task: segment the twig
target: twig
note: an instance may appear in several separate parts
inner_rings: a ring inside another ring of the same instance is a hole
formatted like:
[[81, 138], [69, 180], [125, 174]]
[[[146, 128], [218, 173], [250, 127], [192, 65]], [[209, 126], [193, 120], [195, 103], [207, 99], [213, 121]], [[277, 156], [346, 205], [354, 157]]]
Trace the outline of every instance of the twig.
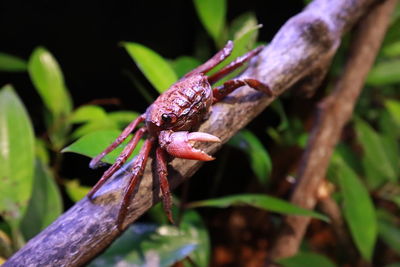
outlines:
[[[340, 42], [342, 36], [375, 1], [371, 0], [339, 0], [335, 1], [325, 0], [317, 0], [312, 3], [302, 12], [288, 21], [281, 29], [270, 44], [242, 76], [254, 77], [268, 84], [274, 91], [277, 96], [318, 69], [326, 69]], [[98, 192], [98, 196], [93, 204], [85, 198], [76, 204], [41, 233], [29, 241], [26, 245], [3, 265], [8, 266], [79, 266], [88, 262], [110, 245], [112, 241], [121, 234], [116, 227], [116, 218], [120, 204], [121, 196], [127, 182], [128, 176], [122, 169]], [[203, 124], [199, 130], [218, 136], [224, 143], [268, 106], [274, 100], [249, 88], [242, 88], [215, 106], [209, 119]], [[124, 227], [133, 222], [153, 205], [159, 201], [160, 192], [150, 170], [151, 160], [149, 160], [147, 168], [143, 178], [129, 208], [130, 212], [126, 219]], [[191, 176], [201, 166], [201, 162], [179, 159], [175, 159], [170, 163], [169, 178], [173, 189], [186, 178]], [[204, 148], [206, 152], [213, 154], [222, 144], [215, 144]]]
[[[396, 4], [396, 0], [388, 0], [373, 8], [368, 15], [361, 20], [356, 31], [351, 47], [350, 55], [344, 70], [342, 76], [336, 85], [334, 92], [323, 100], [319, 107], [317, 119], [309, 140], [306, 151], [303, 156], [298, 174], [298, 178], [299, 182], [291, 198], [292, 203], [308, 209], [313, 209], [317, 201], [317, 189], [325, 175], [333, 150], [339, 139], [343, 128], [351, 117], [356, 101], [361, 91], [367, 74], [372, 66], [389, 23], [390, 15]], [[285, 220], [285, 224], [277, 239], [270, 256], [275, 259], [294, 255], [297, 251], [305, 233], [310, 218], [297, 216], [288, 216]]]
[[342, 215], [340, 207], [336, 201], [332, 198], [332, 194], [334, 191], [334, 187], [331, 183], [324, 179], [320, 185], [317, 190], [318, 206], [320, 210], [330, 218], [331, 227], [335, 233], [338, 240], [339, 246], [344, 253], [348, 258], [353, 260], [357, 260], [358, 254], [349, 234], [345, 221]]

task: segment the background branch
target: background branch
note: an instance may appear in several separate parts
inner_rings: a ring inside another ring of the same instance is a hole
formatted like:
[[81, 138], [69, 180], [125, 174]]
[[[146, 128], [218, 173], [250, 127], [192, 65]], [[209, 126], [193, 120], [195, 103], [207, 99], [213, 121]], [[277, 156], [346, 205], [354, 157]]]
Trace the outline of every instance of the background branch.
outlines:
[[[288, 21], [280, 30], [271, 43], [260, 55], [243, 75], [256, 78], [266, 83], [279, 95], [292, 86], [316, 73], [318, 69], [326, 70], [339, 45], [342, 36], [375, 1], [371, 0], [355, 0], [351, 1], [343, 0], [332, 1], [326, 0], [315, 0], [305, 10]], [[124, 190], [128, 177], [127, 173], [124, 168], [114, 175], [114, 179], [108, 183], [98, 192], [96, 200], [92, 203], [85, 198], [76, 204], [47, 228], [28, 242], [25, 246], [6, 262], [3, 266], [79, 266], [85, 264], [110, 245], [112, 241], [120, 235], [115, 223], [120, 204], [121, 196]], [[224, 143], [268, 106], [273, 99], [248, 88], [242, 88], [214, 107], [210, 118], [202, 126], [199, 130], [218, 136]], [[125, 227], [134, 221], [153, 205], [159, 201], [160, 192], [151, 172], [150, 167], [152, 163], [150, 159], [143, 178], [130, 206], [130, 211], [125, 222]], [[201, 166], [201, 162], [175, 159], [170, 164], [170, 181], [173, 189], [186, 178], [190, 176]], [[205, 147], [205, 152], [214, 153], [222, 144], [217, 144]]]
[[[301, 161], [298, 177], [298, 183], [291, 198], [292, 203], [308, 209], [313, 209], [318, 201], [317, 190], [325, 176], [333, 150], [340, 139], [342, 130], [351, 117], [355, 104], [364, 84], [365, 79], [374, 62], [389, 23], [391, 14], [396, 4], [397, 0], [388, 0], [374, 7], [359, 23], [350, 48], [350, 55], [342, 75], [333, 92], [320, 103], [316, 121], [314, 126], [305, 152]], [[307, 227], [311, 219], [303, 216], [287, 216], [285, 224], [271, 251], [271, 258], [282, 258], [292, 256], [296, 253], [303, 238]]]
[[324, 197], [319, 196], [318, 205], [319, 209], [330, 218], [331, 222], [331, 226], [337, 237], [340, 246], [344, 252], [347, 258], [357, 260], [357, 251], [350, 236], [344, 219], [339, 205], [332, 197], [330, 194], [323, 196]]

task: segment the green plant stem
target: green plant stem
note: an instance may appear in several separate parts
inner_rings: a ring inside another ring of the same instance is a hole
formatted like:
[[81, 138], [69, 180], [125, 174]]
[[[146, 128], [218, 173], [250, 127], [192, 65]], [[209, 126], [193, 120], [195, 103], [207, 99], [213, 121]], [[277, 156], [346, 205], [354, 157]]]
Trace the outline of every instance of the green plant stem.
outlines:
[[140, 93], [145, 99], [146, 100], [148, 104], [150, 104], [154, 101], [154, 97], [150, 94], [143, 84], [141, 84], [135, 76], [130, 72], [126, 70], [122, 72], [129, 78], [129, 79]]

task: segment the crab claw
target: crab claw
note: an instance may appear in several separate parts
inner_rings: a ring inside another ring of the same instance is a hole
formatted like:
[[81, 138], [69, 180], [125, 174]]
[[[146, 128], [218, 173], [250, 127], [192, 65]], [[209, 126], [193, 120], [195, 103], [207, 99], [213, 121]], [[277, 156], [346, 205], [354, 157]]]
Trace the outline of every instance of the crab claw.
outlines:
[[159, 136], [160, 144], [170, 155], [180, 158], [207, 161], [213, 160], [214, 158], [203, 151], [199, 149], [194, 148], [192, 144], [196, 141], [207, 142], [222, 142], [219, 138], [213, 135], [205, 133], [199, 132], [193, 132], [181, 131], [177, 132], [167, 131], [162, 131]]

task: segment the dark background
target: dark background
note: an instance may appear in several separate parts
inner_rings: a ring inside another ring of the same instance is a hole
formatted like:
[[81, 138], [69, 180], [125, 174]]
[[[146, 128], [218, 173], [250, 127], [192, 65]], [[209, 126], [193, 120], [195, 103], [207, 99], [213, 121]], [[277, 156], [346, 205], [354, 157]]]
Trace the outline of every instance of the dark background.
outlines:
[[[195, 11], [192, 1], [187, 0], [171, 1], [20, 1], [10, 1], [0, 0], [0, 51], [13, 54], [27, 60], [36, 46], [44, 46], [55, 56], [61, 66], [67, 84], [76, 106], [86, 103], [94, 99], [116, 97], [120, 98], [123, 108], [134, 109], [142, 112], [147, 105], [142, 97], [137, 92], [127, 77], [123, 74], [123, 70], [136, 71], [135, 75], [144, 80], [127, 53], [118, 44], [122, 41], [132, 41], [144, 44], [167, 58], [173, 58], [183, 55], [192, 55], [196, 40], [204, 41], [212, 45], [212, 41], [205, 32]], [[264, 26], [258, 38], [263, 41], [269, 41], [284, 22], [303, 8], [302, 1], [285, 0], [277, 1], [228, 1], [228, 21], [247, 11], [253, 11]], [[26, 74], [8, 74], [0, 73], [0, 87], [6, 83], [12, 83], [28, 107], [29, 111], [37, 115], [35, 108], [40, 102]]]
[[[124, 49], [119, 46], [120, 41], [131, 41], [143, 44], [156, 51], [164, 57], [172, 59], [182, 55], [193, 55], [195, 51], [194, 47], [200, 42], [205, 44], [214, 53], [216, 48], [204, 29], [195, 11], [192, 1], [187, 0], [171, 1], [13, 1], [0, 0], [0, 51], [18, 56], [27, 60], [35, 47], [43, 46], [53, 54], [61, 66], [67, 86], [73, 99], [75, 107], [95, 100], [112, 98], [117, 101], [109, 101], [114, 105], [105, 105], [107, 109], [119, 110], [125, 109], [143, 112], [148, 104], [123, 71], [129, 71], [143, 83], [155, 97], [157, 93], [146, 80]], [[255, 12], [259, 22], [264, 25], [260, 31], [259, 40], [266, 42], [270, 41], [279, 28], [292, 16], [300, 12], [303, 7], [303, 1], [286, 0], [276, 1], [228, 1], [227, 18], [228, 22], [247, 11]], [[44, 132], [43, 106], [26, 73], [0, 73], [0, 86], [11, 82], [26, 105], [33, 122], [37, 136]], [[248, 182], [245, 178], [251, 177], [251, 168], [245, 164], [244, 154], [230, 148], [227, 163], [242, 161], [244, 165], [236, 164], [226, 169], [219, 193], [230, 193], [241, 192]], [[89, 159], [79, 155], [66, 153], [64, 157], [62, 172], [64, 178], [81, 178], [83, 184], [93, 185], [104, 170], [92, 171], [87, 166]], [[207, 198], [207, 185], [215, 184], [212, 181], [219, 163], [215, 161], [206, 165], [193, 181], [196, 190], [191, 197]], [[264, 143], [268, 142], [266, 132], [266, 119], [271, 120], [271, 115], [263, 114], [248, 127], [256, 134], [260, 136]]]

